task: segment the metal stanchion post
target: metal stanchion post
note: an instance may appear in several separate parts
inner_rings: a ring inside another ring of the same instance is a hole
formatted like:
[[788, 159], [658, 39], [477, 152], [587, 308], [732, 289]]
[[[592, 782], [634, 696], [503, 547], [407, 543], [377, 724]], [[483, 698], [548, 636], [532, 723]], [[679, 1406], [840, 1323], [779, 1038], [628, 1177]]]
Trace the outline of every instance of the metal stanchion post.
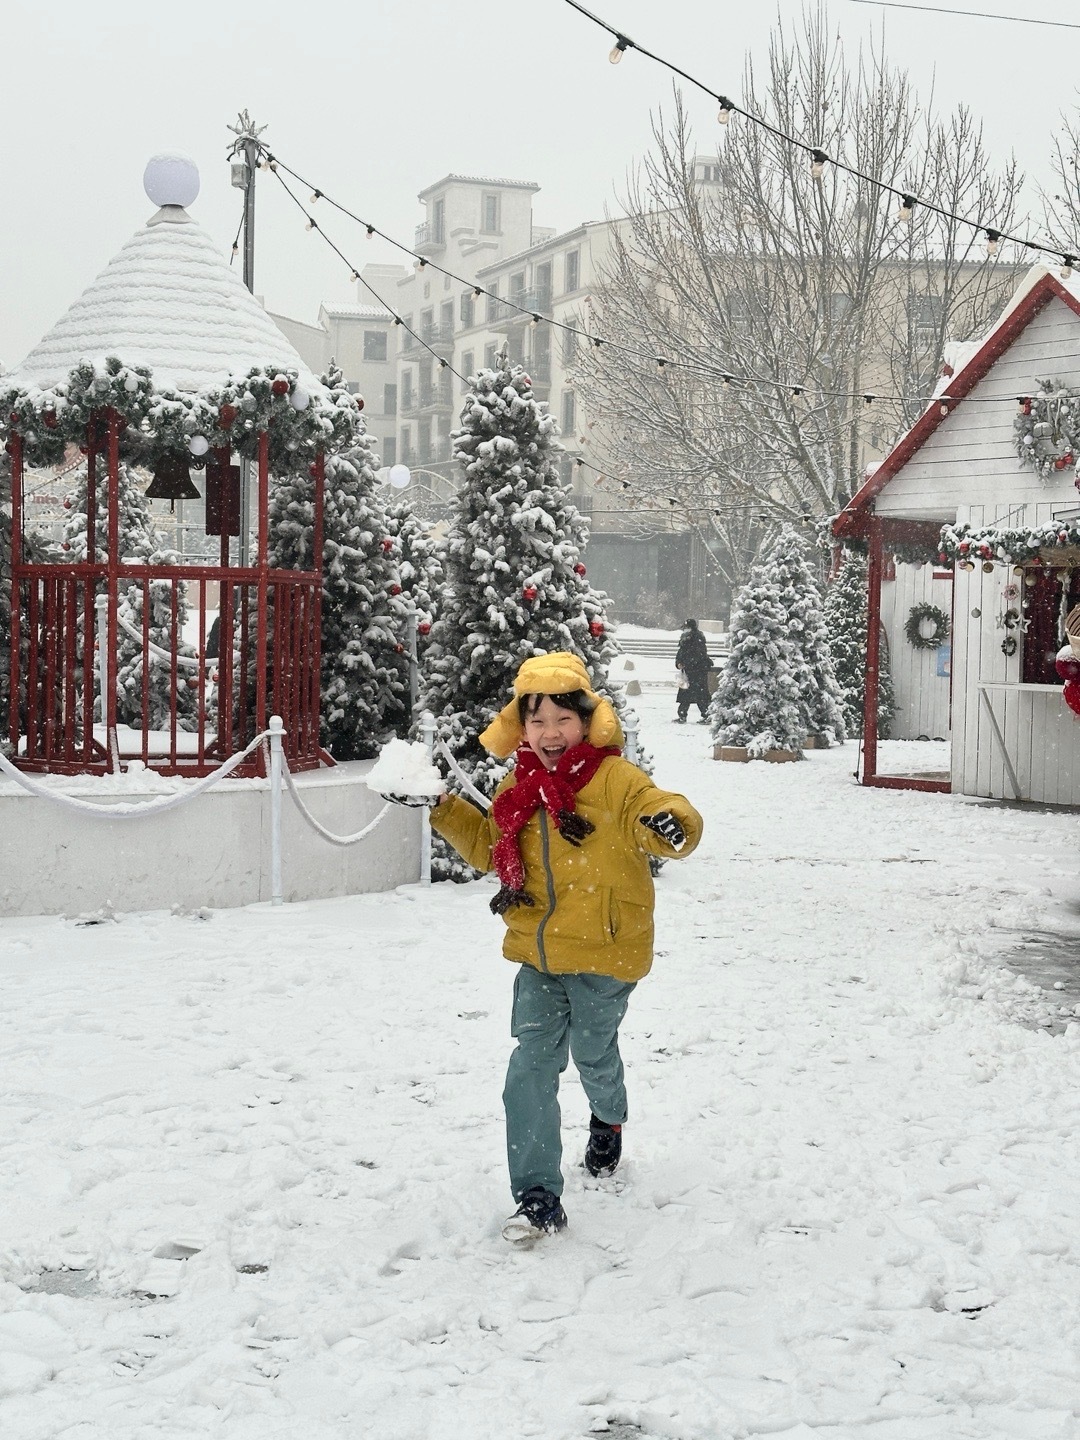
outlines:
[[269, 718], [270, 744], [271, 871], [271, 898], [273, 906], [283, 904], [281, 839], [281, 802], [284, 723], [280, 716], [274, 715]]
[[101, 714], [101, 723], [107, 726], [107, 687], [108, 663], [107, 659], [108, 641], [108, 612], [109, 600], [107, 595], [102, 594], [95, 598], [98, 661], [97, 672]]
[[[420, 884], [431, 885], [431, 866], [432, 834], [430, 826], [430, 812], [425, 812], [421, 835], [420, 872]], [[420, 720], [420, 734], [430, 762], [434, 764], [435, 724], [434, 715], [429, 711], [424, 711]]]

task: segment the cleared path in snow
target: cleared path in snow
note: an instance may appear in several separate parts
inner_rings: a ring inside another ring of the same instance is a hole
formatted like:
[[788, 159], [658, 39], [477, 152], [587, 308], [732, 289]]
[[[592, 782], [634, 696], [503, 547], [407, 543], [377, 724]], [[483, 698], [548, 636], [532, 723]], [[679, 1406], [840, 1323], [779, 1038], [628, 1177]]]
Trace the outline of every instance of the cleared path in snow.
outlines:
[[[852, 746], [790, 766], [724, 765], [709, 760], [707, 731], [671, 725], [669, 694], [639, 701], [659, 780], [689, 793], [708, 819], [700, 852], [660, 875], [656, 968], [634, 995], [624, 1032], [632, 1108], [619, 1184], [586, 1185], [577, 1167], [589, 1112], [571, 1069], [563, 1090], [569, 1232], [525, 1254], [508, 1249], [497, 1230], [508, 1209], [500, 1106], [512, 970], [498, 955], [501, 926], [487, 911], [490, 883], [199, 916], [133, 915], [96, 927], [49, 919], [0, 921], [0, 1207], [0, 1431], [7, 1440], [172, 1440], [191, 1435], [244, 1440], [492, 1440], [577, 1437], [620, 1420], [651, 1437], [708, 1440], [783, 1433], [790, 1440], [1076, 1440], [1078, 1419], [1080, 1024], [1056, 1038], [1024, 1026], [1050, 1017], [1046, 1001], [1000, 964], [1013, 931], [1036, 925], [1075, 891], [1076, 818], [992, 810], [949, 797], [868, 791], [851, 786]], [[65, 1266], [86, 1271], [79, 1296], [40, 1292], [39, 1276]]]

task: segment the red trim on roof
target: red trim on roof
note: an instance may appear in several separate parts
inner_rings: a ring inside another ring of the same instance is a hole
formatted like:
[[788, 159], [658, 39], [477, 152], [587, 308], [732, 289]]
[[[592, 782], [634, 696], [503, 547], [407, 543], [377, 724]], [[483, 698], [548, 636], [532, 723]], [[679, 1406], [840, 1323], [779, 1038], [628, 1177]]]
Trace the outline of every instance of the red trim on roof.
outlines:
[[1054, 275], [1044, 274], [1018, 304], [990, 334], [976, 353], [952, 380], [943, 394], [934, 398], [925, 411], [868, 479], [833, 523], [833, 534], [840, 538], [863, 533], [870, 503], [922, 447], [946, 417], [942, 412], [942, 403], [948, 401], [950, 414], [986, 375], [1037, 315], [1056, 297], [1080, 317], [1080, 299], [1064, 287]]

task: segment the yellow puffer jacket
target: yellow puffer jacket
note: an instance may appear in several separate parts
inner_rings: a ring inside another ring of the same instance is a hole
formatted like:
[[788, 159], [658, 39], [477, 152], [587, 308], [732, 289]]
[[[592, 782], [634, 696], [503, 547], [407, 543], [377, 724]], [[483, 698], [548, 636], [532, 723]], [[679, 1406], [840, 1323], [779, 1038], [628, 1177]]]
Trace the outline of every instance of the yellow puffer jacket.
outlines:
[[[550, 973], [593, 973], [631, 982], [646, 976], [652, 964], [654, 892], [648, 857], [683, 858], [697, 846], [702, 832], [702, 818], [683, 796], [658, 789], [638, 767], [614, 755], [604, 760], [590, 781], [578, 792], [576, 810], [596, 827], [577, 849], [562, 837], [542, 806], [529, 820], [519, 835], [526, 888], [536, 901], [533, 906], [517, 905], [504, 914], [507, 930], [502, 953], [508, 958]], [[478, 871], [492, 870], [492, 847], [500, 834], [494, 820], [460, 797], [451, 797], [431, 812], [431, 825]], [[687, 839], [679, 851], [641, 824], [640, 817], [667, 810], [679, 820]], [[515, 783], [513, 773], [500, 784], [499, 792]]]

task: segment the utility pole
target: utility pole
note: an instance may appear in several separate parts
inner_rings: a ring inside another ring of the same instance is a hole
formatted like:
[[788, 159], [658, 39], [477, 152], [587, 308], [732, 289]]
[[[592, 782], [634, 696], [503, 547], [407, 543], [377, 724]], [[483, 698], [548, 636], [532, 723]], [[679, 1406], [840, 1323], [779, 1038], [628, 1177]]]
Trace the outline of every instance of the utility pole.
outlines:
[[[228, 127], [237, 137], [229, 149], [233, 187], [244, 189], [243, 232], [243, 284], [254, 294], [255, 185], [260, 145], [258, 138], [266, 126], [256, 126], [246, 109], [239, 113], [236, 124]], [[238, 564], [245, 568], [250, 562], [250, 519], [251, 461], [241, 458], [240, 534], [238, 540]]]

